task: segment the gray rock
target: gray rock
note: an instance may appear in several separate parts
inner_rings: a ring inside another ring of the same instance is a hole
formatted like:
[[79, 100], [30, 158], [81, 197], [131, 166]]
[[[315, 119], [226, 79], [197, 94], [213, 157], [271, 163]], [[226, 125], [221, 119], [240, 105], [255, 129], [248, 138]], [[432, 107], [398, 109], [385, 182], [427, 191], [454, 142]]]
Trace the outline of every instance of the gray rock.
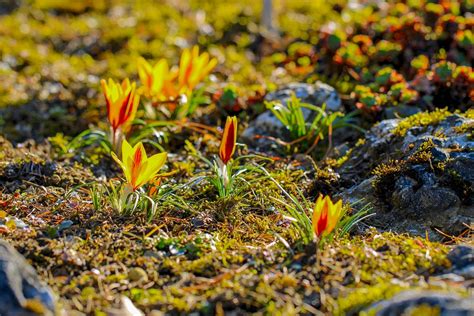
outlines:
[[357, 185], [355, 185], [343, 192], [342, 196], [344, 200], [352, 204], [356, 204], [363, 197], [365, 203], [372, 203], [376, 202], [374, 189], [372, 185], [373, 179], [374, 178], [370, 178], [363, 181]]
[[[325, 102], [327, 110], [333, 112], [342, 110], [342, 103], [337, 91], [332, 87], [319, 81], [314, 84], [298, 83], [292, 83], [274, 92], [268, 94], [265, 98], [266, 101], [277, 101], [285, 105], [294, 93], [302, 102], [320, 106]], [[275, 143], [267, 138], [267, 136], [277, 138], [284, 140], [289, 140], [287, 132], [284, 127], [269, 110], [267, 110], [250, 123], [247, 129], [242, 133], [241, 138], [243, 141], [253, 147], [260, 149], [268, 149], [274, 147]], [[307, 109], [302, 109], [306, 119], [310, 119], [313, 112]], [[263, 138], [257, 136], [264, 136]]]
[[[367, 311], [375, 311], [375, 315], [380, 316], [394, 316], [412, 312], [414, 308], [421, 306], [429, 306], [437, 308], [441, 315], [452, 316], [465, 316], [474, 315], [474, 300], [471, 298], [462, 298], [459, 296], [454, 294], [425, 291], [405, 291], [396, 295], [390, 299], [378, 302], [369, 307]], [[413, 315], [419, 315], [414, 313]]]
[[7, 242], [0, 240], [0, 315], [5, 316], [25, 316], [36, 315], [30, 306], [34, 305], [38, 306], [40, 303], [45, 311], [44, 315], [55, 315], [55, 299], [50, 289], [41, 282], [33, 267], [29, 265], [25, 259], [11, 246]]
[[342, 105], [341, 100], [336, 90], [331, 86], [318, 81], [314, 84], [298, 83], [292, 83], [278, 90], [268, 94], [265, 98], [268, 101], [278, 101], [285, 105], [290, 98], [294, 94], [305, 103], [308, 103], [319, 106], [325, 103], [326, 105], [326, 109], [330, 111], [336, 111], [341, 110]]
[[457, 245], [446, 257], [451, 261], [452, 265], [451, 269], [450, 269], [449, 273], [453, 273], [462, 276], [466, 280], [474, 280], [474, 247], [466, 245]]
[[458, 245], [452, 250], [450, 252], [447, 256], [447, 257], [451, 262], [453, 267], [456, 268], [463, 268], [469, 265], [474, 265], [474, 247], [467, 245]]
[[[470, 135], [455, 128], [463, 124], [473, 124], [474, 120], [453, 114], [435, 126], [410, 128], [403, 138], [391, 133], [399, 123], [399, 119], [384, 120], [367, 132], [364, 144], [354, 149], [346, 163], [339, 170], [342, 185], [346, 188], [339, 194], [349, 200], [364, 199], [371, 202], [378, 214], [372, 218], [379, 228], [401, 232], [407, 232], [422, 236], [428, 235], [431, 240], [439, 240], [443, 238], [439, 231], [452, 235], [457, 235], [467, 228], [463, 223], [470, 224], [474, 221], [474, 141]], [[393, 171], [383, 171], [384, 176], [374, 175], [375, 168], [390, 161]], [[430, 158], [417, 159], [417, 154], [424, 150], [430, 154]]]
[[390, 119], [407, 117], [422, 111], [419, 107], [414, 106], [402, 105], [397, 105], [399, 106], [395, 106], [385, 107], [384, 111], [386, 118]]
[[22, 3], [22, 1], [20, 0], [0, 0], [0, 15], [9, 14], [18, 9]]

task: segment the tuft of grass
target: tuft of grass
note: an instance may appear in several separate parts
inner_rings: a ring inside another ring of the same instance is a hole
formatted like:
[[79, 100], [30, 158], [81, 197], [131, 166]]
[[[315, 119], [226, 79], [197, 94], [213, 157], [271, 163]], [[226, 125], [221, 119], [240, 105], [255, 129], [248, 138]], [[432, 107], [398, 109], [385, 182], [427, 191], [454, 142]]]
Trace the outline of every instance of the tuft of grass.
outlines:
[[[293, 94], [288, 102], [286, 106], [278, 102], [265, 102], [266, 106], [285, 127], [288, 131], [293, 145], [297, 151], [307, 150], [309, 152], [316, 147], [319, 141], [331, 136], [333, 129], [338, 128], [347, 124], [346, 119], [341, 112], [328, 113], [325, 109], [325, 104], [320, 107], [303, 102]], [[316, 113], [312, 121], [307, 121], [304, 114], [303, 109], [307, 109]]]
[[[270, 174], [266, 169], [262, 167], [262, 171], [269, 177], [281, 191], [290, 201], [289, 203], [279, 198], [271, 197], [271, 199], [284, 207], [284, 214], [291, 222], [296, 234], [300, 239], [296, 242], [305, 246], [315, 241], [315, 234], [312, 221], [312, 214], [314, 207], [313, 203], [304, 197], [303, 193], [297, 188], [296, 190], [297, 196], [291, 194], [284, 189]], [[326, 242], [331, 242], [334, 237], [341, 237], [347, 234], [356, 224], [373, 215], [371, 206], [368, 204], [361, 208], [358, 212], [351, 213], [352, 206], [346, 205], [343, 208], [343, 212], [334, 232], [324, 237], [319, 242], [321, 246]], [[358, 200], [357, 204], [361, 202]]]

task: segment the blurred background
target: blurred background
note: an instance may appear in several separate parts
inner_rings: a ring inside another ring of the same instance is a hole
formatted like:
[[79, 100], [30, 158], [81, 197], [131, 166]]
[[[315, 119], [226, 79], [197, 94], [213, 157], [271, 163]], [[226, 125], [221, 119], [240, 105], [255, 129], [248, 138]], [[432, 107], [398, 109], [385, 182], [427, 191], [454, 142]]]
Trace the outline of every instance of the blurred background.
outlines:
[[463, 110], [473, 106], [474, 95], [472, 65], [474, 53], [472, 1], [415, 1], [275, 0], [209, 1], [205, 0], [177, 1], [166, 0], [160, 1], [89, 0], [75, 1], [47, 0], [0, 0], [0, 133], [14, 143], [31, 138], [39, 140], [59, 132], [74, 136], [92, 124], [101, 124], [105, 116], [104, 102], [100, 94], [99, 79], [109, 77], [120, 80], [126, 77], [137, 80], [136, 60], [140, 55], [152, 62], [164, 57], [176, 65], [182, 49], [196, 44], [219, 60], [211, 78], [210, 93], [231, 89], [240, 106], [223, 111], [243, 111], [254, 117], [261, 109], [259, 102], [264, 94], [285, 83], [322, 81], [334, 86], [341, 95], [346, 111], [360, 110], [367, 122], [373, 122], [385, 117], [404, 116], [422, 110], [443, 107]]

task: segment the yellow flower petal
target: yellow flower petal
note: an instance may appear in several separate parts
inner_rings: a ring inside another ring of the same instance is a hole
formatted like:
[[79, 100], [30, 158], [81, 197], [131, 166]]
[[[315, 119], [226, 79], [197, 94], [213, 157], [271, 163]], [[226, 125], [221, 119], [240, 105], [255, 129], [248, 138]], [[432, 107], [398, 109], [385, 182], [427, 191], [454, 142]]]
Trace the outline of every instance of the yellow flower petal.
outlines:
[[314, 231], [317, 236], [324, 236], [330, 234], [334, 230], [338, 223], [342, 214], [342, 200], [339, 200], [335, 205], [329, 196], [324, 197], [320, 195], [317, 200], [313, 211], [312, 222], [313, 227]]
[[122, 160], [119, 159], [115, 153], [111, 153], [113, 159], [121, 166], [128, 184], [132, 186], [134, 190], [153, 180], [156, 174], [165, 163], [167, 156], [166, 152], [154, 155], [148, 158], [144, 147], [141, 142], [137, 143], [133, 148], [125, 138], [122, 143]]
[[167, 158], [167, 154], [168, 153], [164, 152], [162, 153], [156, 154], [148, 158], [145, 170], [144, 170], [139, 179], [138, 182], [144, 184], [149, 182], [154, 179], [157, 173], [163, 166]]
[[125, 126], [128, 126], [135, 117], [139, 100], [139, 96], [137, 96], [135, 91], [136, 85], [135, 83], [130, 83], [129, 78], [123, 80], [121, 84], [114, 82], [111, 78], [107, 81], [102, 79], [101, 82], [102, 89], [106, 100], [108, 119], [114, 132], [121, 127], [126, 130]]

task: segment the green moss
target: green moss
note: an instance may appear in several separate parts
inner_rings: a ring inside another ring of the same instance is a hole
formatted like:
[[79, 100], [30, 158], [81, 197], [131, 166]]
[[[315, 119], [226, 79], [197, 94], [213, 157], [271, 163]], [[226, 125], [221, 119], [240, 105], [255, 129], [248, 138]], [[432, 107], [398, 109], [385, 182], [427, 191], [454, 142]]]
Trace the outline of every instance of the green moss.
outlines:
[[[400, 121], [398, 125], [391, 132], [396, 135], [401, 137], [405, 135], [410, 128], [419, 126], [422, 127], [430, 126], [434, 126], [438, 124], [445, 119], [451, 115], [457, 114], [470, 119], [474, 119], [474, 110], [470, 109], [464, 112], [459, 111], [451, 112], [445, 108], [443, 109], [437, 109], [432, 112], [422, 112], [415, 114]], [[472, 124], [466, 123], [462, 125], [455, 128], [455, 131], [459, 133], [466, 132], [472, 130]], [[438, 132], [442, 135], [438, 136], [443, 136], [441, 131]]]
[[459, 134], [467, 134], [468, 138], [472, 139], [474, 136], [474, 122], [470, 122], [468, 123], [463, 123], [462, 125], [454, 127], [454, 131]]
[[335, 166], [338, 167], [342, 166], [350, 157], [352, 153], [354, 150], [355, 149], [362, 146], [366, 143], [366, 139], [364, 138], [359, 138], [352, 148], [351, 148], [342, 156], [337, 159], [335, 163]]
[[347, 151], [343, 156], [342, 156], [337, 159], [335, 163], [335, 166], [338, 167], [342, 166], [350, 157], [354, 149], [352, 148], [348, 150]]
[[[440, 266], [446, 266], [450, 264], [446, 259], [447, 248], [436, 243], [432, 243], [424, 239], [389, 233], [380, 234], [374, 231], [363, 239], [358, 237], [353, 240], [344, 241], [340, 251], [350, 257], [351, 264], [361, 268], [355, 269], [353, 277], [356, 281], [342, 291], [336, 299], [334, 313], [340, 315], [357, 312], [380, 300], [390, 298], [401, 290], [418, 288], [423, 289], [440, 289], [436, 286], [425, 282], [423, 277], [417, 273], [429, 273], [434, 271]], [[413, 279], [408, 283], [398, 281], [408, 277]], [[372, 315], [374, 311], [370, 311], [365, 315]], [[460, 288], [460, 293], [466, 293]], [[422, 257], [429, 254], [426, 258]]]
[[404, 315], [409, 316], [425, 315], [428, 316], [437, 316], [441, 315], [441, 311], [439, 306], [433, 306], [426, 304], [421, 304], [421, 305], [410, 308], [406, 311]]
[[[399, 292], [405, 288], [399, 285], [388, 282], [375, 285], [371, 287], [364, 287], [356, 289], [346, 296], [339, 297], [337, 300], [338, 307], [335, 314], [340, 315], [344, 315], [347, 313], [352, 313], [357, 312], [375, 302], [392, 297]], [[370, 311], [362, 314], [360, 315], [375, 315], [375, 311], [370, 313]]]
[[400, 160], [389, 160], [388, 162], [377, 165], [372, 171], [372, 174], [376, 177], [372, 183], [373, 187], [377, 193], [382, 194], [387, 191], [387, 187], [390, 188], [393, 184], [396, 179], [406, 168], [406, 163], [404, 160], [398, 161]]
[[410, 128], [414, 127], [419, 126], [423, 127], [437, 124], [449, 116], [453, 114], [446, 109], [437, 109], [432, 112], [421, 112], [408, 117], [399, 122], [398, 126], [391, 132], [398, 136], [404, 136]]
[[[411, 165], [418, 164], [424, 164], [428, 163], [432, 169], [443, 171], [446, 163], [447, 162], [439, 162], [434, 164], [432, 160], [433, 158], [432, 149], [436, 147], [432, 139], [429, 139], [419, 145], [417, 149], [410, 155], [400, 160], [390, 160], [386, 162], [378, 165], [371, 171], [375, 178], [372, 185], [377, 193], [383, 195], [387, 192], [391, 192], [391, 189], [397, 178], [399, 177], [409, 170]], [[413, 149], [414, 144], [409, 148]]]
[[463, 116], [465, 116], [467, 118], [474, 119], [474, 109], [472, 108], [470, 109], [469, 109], [465, 112], [464, 112]]

